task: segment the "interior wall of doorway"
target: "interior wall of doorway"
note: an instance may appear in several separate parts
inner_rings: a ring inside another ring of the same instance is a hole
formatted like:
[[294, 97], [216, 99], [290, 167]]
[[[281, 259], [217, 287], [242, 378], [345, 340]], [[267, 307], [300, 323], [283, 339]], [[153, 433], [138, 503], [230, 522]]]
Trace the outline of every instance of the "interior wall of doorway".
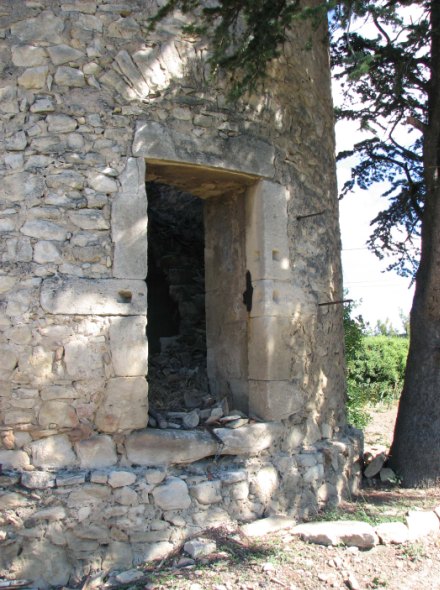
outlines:
[[243, 293], [246, 289], [246, 196], [249, 179], [221, 172], [192, 167], [176, 170], [169, 164], [154, 164], [149, 166], [147, 161], [147, 180], [146, 189], [149, 206], [148, 283], [149, 395], [151, 407], [157, 406], [161, 409], [181, 409], [189, 407], [204, 395], [220, 400], [226, 397], [230, 407], [248, 412], [248, 310], [243, 300]]

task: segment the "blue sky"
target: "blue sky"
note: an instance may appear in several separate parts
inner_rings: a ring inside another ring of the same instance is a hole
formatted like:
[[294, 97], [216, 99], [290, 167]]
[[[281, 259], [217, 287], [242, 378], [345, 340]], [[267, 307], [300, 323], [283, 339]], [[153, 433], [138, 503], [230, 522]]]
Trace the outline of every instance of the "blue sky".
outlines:
[[[410, 285], [410, 280], [400, 277], [394, 271], [385, 271], [390, 261], [378, 259], [366, 246], [366, 242], [371, 232], [370, 222], [384, 205], [384, 199], [380, 196], [382, 188], [378, 185], [367, 191], [357, 189], [343, 198], [339, 203], [342, 240], [342, 259], [344, 279], [344, 288], [348, 290], [348, 295], [359, 304], [355, 315], [361, 314], [373, 328], [377, 321], [389, 319], [395, 328], [401, 329], [400, 310], [409, 315], [414, 290]], [[354, 141], [359, 141], [359, 136], [353, 123], [340, 122], [336, 125], [337, 151], [349, 149]], [[340, 188], [350, 175], [350, 167], [348, 163], [339, 163], [338, 168], [338, 183]]]

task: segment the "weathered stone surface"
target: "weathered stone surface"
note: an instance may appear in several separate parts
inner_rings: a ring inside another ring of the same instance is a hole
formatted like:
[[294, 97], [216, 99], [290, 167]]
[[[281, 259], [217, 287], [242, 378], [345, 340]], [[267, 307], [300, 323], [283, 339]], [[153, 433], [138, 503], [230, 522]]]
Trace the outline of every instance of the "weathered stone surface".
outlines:
[[104, 435], [99, 435], [80, 441], [75, 444], [75, 449], [79, 459], [81, 468], [87, 468], [96, 469], [108, 467], [116, 464], [117, 460], [117, 457], [114, 443], [110, 436]]
[[401, 544], [406, 542], [409, 540], [410, 536], [408, 527], [404, 524], [400, 522], [391, 522], [387, 523], [382, 523], [376, 526], [375, 530], [382, 544]]
[[116, 432], [131, 431], [137, 429], [144, 428], [148, 421], [148, 402], [147, 397], [148, 387], [146, 379], [141, 377], [121, 377], [110, 379], [105, 390], [102, 402], [96, 414], [96, 425], [102, 432], [111, 433]]
[[78, 61], [85, 57], [84, 53], [68, 45], [63, 44], [52, 46], [47, 48], [47, 51], [53, 64], [55, 65], [59, 65], [74, 61]]
[[163, 510], [183, 510], [187, 508], [191, 505], [191, 500], [188, 491], [188, 485], [182, 480], [175, 477], [168, 477], [164, 483], [156, 487], [152, 492], [156, 505]]
[[[249, 352], [249, 376], [253, 381], [274, 383], [278, 386], [267, 395], [276, 397], [279, 405], [283, 401], [288, 407], [291, 413], [298, 411], [302, 404], [304, 396], [293, 383], [287, 383], [291, 378], [291, 356], [293, 327], [290, 317], [265, 316], [252, 318], [250, 322], [250, 334], [251, 342], [255, 345]], [[258, 396], [258, 390], [253, 394]], [[264, 395], [262, 390], [259, 395]], [[281, 396], [282, 401], [278, 401]], [[259, 406], [254, 401], [254, 405]], [[268, 344], [271, 343], [272, 349]]]
[[54, 106], [53, 102], [51, 98], [42, 98], [37, 100], [32, 104], [30, 108], [31, 112], [36, 113], [41, 113], [50, 112], [54, 111]]
[[215, 434], [223, 441], [224, 446], [221, 450], [221, 454], [234, 455], [247, 454], [254, 455], [270, 447], [278, 442], [282, 434], [283, 428], [280, 423], [272, 422], [274, 423], [259, 423], [244, 426], [238, 429], [232, 430], [225, 428], [218, 428], [214, 429]]
[[144, 281], [109, 279], [95, 280], [72, 278], [74, 279], [46, 279], [43, 283], [41, 294], [41, 305], [48, 313], [71, 315], [139, 315], [146, 314], [147, 301], [146, 296], [146, 285]]
[[133, 464], [152, 466], [161, 465], [167, 465], [185, 463], [190, 463], [211, 455], [215, 454], [218, 444], [207, 434], [202, 432], [194, 431], [179, 432], [175, 431], [165, 431], [148, 429], [146, 431], [134, 433], [128, 436], [126, 442], [126, 450], [129, 461]]
[[67, 513], [65, 509], [61, 506], [55, 506], [47, 508], [32, 513], [31, 519], [34, 521], [45, 520], [50, 522], [54, 522], [65, 519], [67, 517]]
[[51, 133], [64, 133], [74, 131], [78, 125], [75, 119], [69, 116], [60, 114], [54, 115], [48, 115], [46, 119], [48, 126], [48, 131]]
[[29, 500], [25, 495], [15, 492], [9, 492], [0, 494], [0, 509], [13, 509], [29, 505]]
[[145, 163], [143, 159], [137, 158], [128, 158], [126, 167], [120, 177], [121, 190], [115, 195], [112, 206], [112, 239], [115, 245], [113, 273], [115, 277], [124, 278], [145, 278], [147, 274], [147, 201], [145, 187]]
[[411, 541], [431, 534], [438, 534], [440, 527], [440, 522], [435, 512], [427, 511], [410, 511], [406, 519], [407, 526], [409, 530], [409, 535]]
[[114, 569], [125, 569], [132, 566], [133, 562], [133, 554], [130, 545], [127, 543], [123, 543], [116, 541], [112, 541], [109, 545], [102, 564], [103, 569], [107, 570]]
[[95, 190], [99, 192], [108, 193], [113, 193], [118, 190], [118, 186], [116, 181], [112, 178], [107, 175], [98, 172], [94, 172], [89, 175], [88, 180], [89, 185]]
[[164, 542], [153, 543], [145, 545], [143, 544], [139, 547], [135, 547], [134, 551], [135, 553], [134, 564], [142, 564], [146, 562], [161, 560], [169, 556], [174, 548], [173, 544], [169, 542], [163, 541]]
[[[268, 420], [280, 420], [285, 419], [301, 411], [304, 407], [307, 400], [304, 392], [296, 383], [288, 381], [278, 381], [277, 380], [257, 381], [253, 380], [249, 382], [249, 396], [250, 412], [261, 419]], [[272, 366], [271, 371], [273, 370], [275, 374], [280, 374], [279, 368]], [[264, 365], [261, 370], [264, 371]]]
[[122, 572], [118, 573], [115, 578], [118, 583], [125, 584], [131, 584], [145, 577], [145, 574], [139, 570], [132, 569]]
[[199, 425], [200, 421], [199, 412], [196, 408], [195, 410], [185, 414], [182, 419], [182, 424], [184, 428], [191, 429], [195, 428]]
[[51, 262], [55, 263], [59, 263], [62, 261], [62, 257], [61, 252], [58, 246], [54, 242], [42, 240], [37, 243], [34, 248], [34, 261], [40, 264], [45, 264]]
[[85, 337], [78, 336], [73, 338], [64, 345], [64, 359], [68, 375], [75, 379], [82, 379], [103, 377], [103, 347], [101, 342], [94, 342]]
[[110, 327], [110, 345], [112, 357], [112, 363], [114, 370], [116, 376], [145, 376], [148, 371], [148, 345], [146, 335], [146, 317], [138, 316], [124, 317], [112, 319]]
[[81, 485], [85, 483], [86, 479], [86, 475], [84, 472], [78, 473], [67, 472], [67, 473], [58, 474], [56, 478], [56, 486], [61, 487], [77, 485]]
[[[44, 179], [27, 172], [19, 172], [12, 174], [3, 176], [1, 185], [0, 186], [0, 198], [10, 202], [17, 202], [25, 200], [38, 198], [44, 194]], [[42, 238], [50, 239], [47, 235], [43, 235]], [[61, 239], [65, 239], [65, 235], [64, 233]]]
[[354, 546], [365, 549], [370, 548], [377, 544], [378, 540], [377, 536], [372, 526], [364, 522], [356, 521], [334, 521], [332, 522], [319, 522], [302, 524], [297, 526], [292, 529], [292, 534], [299, 535], [304, 541], [326, 545], [339, 545]]
[[243, 534], [249, 537], [261, 537], [282, 530], [294, 528], [297, 522], [293, 519], [285, 516], [272, 516], [255, 521], [241, 526], [240, 529]]
[[79, 422], [74, 408], [67, 403], [60, 401], [45, 401], [41, 407], [38, 416], [39, 424], [44, 428], [49, 428], [53, 427], [60, 428], [73, 428], [77, 426]]
[[0, 370], [7, 371], [12, 371], [16, 367], [18, 360], [18, 355], [16, 351], [11, 347], [7, 345], [0, 345]]
[[34, 465], [44, 469], [49, 468], [61, 468], [73, 465], [77, 460], [67, 436], [63, 435], [55, 435], [35, 441], [30, 444], [32, 455], [32, 461]]
[[69, 213], [69, 219], [78, 227], [82, 229], [89, 230], [103, 230], [109, 228], [109, 223], [101, 211], [90, 209], [92, 210], [82, 210]]
[[14, 83], [0, 88], [0, 112], [8, 114], [13, 114], [19, 112], [19, 106], [17, 100], [17, 88]]
[[48, 60], [47, 54], [44, 48], [31, 45], [16, 45], [11, 48], [12, 56], [12, 62], [19, 67], [28, 67], [44, 65]]
[[[36, 346], [31, 349], [26, 349], [24, 353], [19, 360], [19, 376], [24, 380], [29, 379], [36, 383], [44, 384], [51, 380], [53, 374], [52, 374], [54, 355], [52, 351], [46, 349], [42, 346]], [[20, 311], [20, 307], [19, 304], [13, 313], [19, 315]]]
[[0, 450], [0, 464], [5, 468], [22, 469], [27, 467], [30, 465], [29, 456], [24, 451], [18, 450]]
[[44, 489], [51, 488], [55, 486], [55, 478], [54, 474], [49, 472], [43, 471], [39, 471], [38, 470], [27, 472], [22, 474], [21, 482], [24, 487], [31, 489]]
[[62, 38], [60, 36], [64, 28], [64, 23], [62, 19], [48, 12], [46, 12], [40, 16], [33, 18], [24, 19], [12, 24], [11, 29], [11, 33], [23, 42], [44, 41], [52, 43], [60, 43]]
[[201, 432], [148, 430], [144, 432], [135, 433], [127, 437], [126, 447], [129, 460], [133, 463], [143, 465], [166, 465], [192, 462], [217, 453], [230, 455], [251, 454], [256, 454], [269, 447], [282, 435], [282, 425], [274, 423], [247, 425], [235, 430], [220, 428], [214, 430], [216, 435], [225, 443], [222, 447], [210, 436]]
[[131, 485], [136, 481], [136, 476], [133, 472], [123, 471], [111, 471], [108, 480], [108, 484], [113, 488], [118, 488]]
[[21, 232], [26, 235], [35, 238], [44, 240], [65, 241], [68, 231], [63, 227], [53, 222], [44, 220], [30, 220], [25, 223], [21, 229]]
[[116, 55], [115, 60], [124, 75], [130, 82], [132, 86], [139, 96], [142, 97], [148, 96], [150, 90], [137, 67], [136, 67], [127, 51], [123, 50]]
[[252, 483], [252, 491], [261, 501], [268, 501], [276, 491], [279, 485], [279, 478], [277, 470], [271, 465], [266, 465], [259, 470]]
[[145, 477], [147, 483], [151, 485], [155, 485], [160, 483], [165, 479], [166, 475], [166, 470], [164, 469], [151, 469], [146, 472]]
[[81, 70], [66, 66], [59, 66], [55, 74], [55, 83], [61, 86], [78, 87], [86, 86], [85, 76]]
[[[85, 181], [83, 174], [74, 170], [63, 170], [47, 176], [46, 181], [47, 186], [53, 189], [67, 188], [76, 189], [83, 189]], [[71, 122], [64, 120], [63, 124], [71, 126]], [[69, 116], [67, 119], [71, 119]], [[58, 123], [60, 121], [57, 119]]]
[[35, 67], [26, 69], [23, 73], [18, 79], [18, 83], [22, 86], [27, 89], [41, 89], [45, 88], [48, 72], [49, 71], [48, 66], [39, 66]]
[[[45, 539], [36, 539], [29, 542], [24, 548], [18, 559], [14, 562], [14, 573], [19, 578], [26, 578], [32, 571], [32, 578], [35, 582], [35, 585], [40, 588], [46, 588], [50, 586], [63, 586], [67, 584], [72, 568], [66, 555], [65, 549], [54, 545]], [[35, 559], [36, 555], [44, 556], [44, 559]]]
[[12, 276], [0, 275], [0, 294], [4, 293], [8, 291], [13, 288], [17, 281], [17, 277]]
[[378, 474], [381, 470], [386, 460], [386, 455], [383, 453], [378, 454], [368, 465], [364, 471], [364, 476], [368, 478], [373, 477]]
[[124, 506], [137, 506], [139, 503], [138, 495], [134, 490], [128, 487], [122, 487], [122, 488], [115, 490], [113, 494], [116, 503], [120, 504]]
[[[24, 150], [27, 144], [27, 140], [26, 135], [23, 131], [20, 131], [7, 138], [5, 141], [5, 146], [7, 150], [14, 151], [20, 151]], [[11, 162], [10, 158], [8, 162]], [[17, 166], [18, 168], [18, 163]]]
[[273, 165], [275, 152], [271, 145], [258, 139], [244, 136], [228, 138], [227, 144], [223, 139], [217, 141], [211, 136], [208, 142], [194, 135], [190, 138], [185, 134], [174, 131], [155, 121], [138, 122], [133, 143], [133, 155], [148, 158], [175, 161], [187, 161], [195, 164], [206, 165], [248, 173], [271, 177], [274, 171]]
[[207, 556], [216, 551], [217, 547], [215, 542], [211, 540], [201, 538], [197, 538], [186, 542], [184, 545], [184, 551], [190, 555], [193, 559], [197, 559], [201, 557]]
[[204, 482], [191, 486], [190, 491], [191, 495], [201, 504], [210, 504], [217, 503], [222, 501], [221, 488], [221, 482], [217, 481], [210, 481]]

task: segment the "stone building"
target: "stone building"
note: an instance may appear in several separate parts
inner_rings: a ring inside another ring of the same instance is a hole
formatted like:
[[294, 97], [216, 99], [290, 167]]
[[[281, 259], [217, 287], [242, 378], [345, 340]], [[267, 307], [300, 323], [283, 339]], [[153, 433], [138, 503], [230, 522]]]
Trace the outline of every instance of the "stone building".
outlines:
[[158, 8], [157, 0], [3, 0], [0, 5], [0, 115], [1, 119], [0, 252], [0, 576], [33, 579], [39, 587], [74, 583], [92, 571], [125, 568], [167, 555], [186, 538], [222, 522], [254, 520], [268, 514], [286, 513], [305, 518], [327, 503], [336, 503], [353, 484], [357, 442], [347, 436], [344, 418], [344, 381], [340, 249], [329, 72], [325, 30], [293, 32], [279, 59], [270, 66], [265, 91], [232, 104], [227, 101], [224, 79], [210, 76], [206, 60], [209, 44], [181, 34], [182, 15], [177, 12], [148, 33], [148, 19]]

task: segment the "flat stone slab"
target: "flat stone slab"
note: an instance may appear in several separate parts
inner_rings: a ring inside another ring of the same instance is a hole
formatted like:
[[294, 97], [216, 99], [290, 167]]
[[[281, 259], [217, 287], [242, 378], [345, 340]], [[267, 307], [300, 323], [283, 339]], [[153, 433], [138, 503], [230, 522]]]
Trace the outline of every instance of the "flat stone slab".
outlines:
[[193, 559], [197, 559], [201, 557], [207, 556], [216, 551], [216, 543], [208, 539], [197, 538], [186, 542], [184, 545], [184, 551], [190, 555]]
[[338, 545], [355, 546], [359, 548], [366, 549], [373, 548], [378, 542], [378, 538], [373, 527], [365, 522], [357, 521], [333, 521], [331, 522], [318, 522], [302, 524], [295, 527], [291, 531], [292, 534], [300, 536], [305, 541], [329, 546], [330, 545], [334, 546]]
[[214, 433], [223, 441], [224, 445], [220, 452], [227, 455], [236, 455], [243, 454], [254, 455], [270, 447], [280, 439], [283, 429], [282, 423], [272, 422], [266, 422], [246, 425], [236, 429], [220, 428], [214, 429]]
[[73, 315], [142, 315], [147, 313], [147, 291], [145, 281], [128, 279], [84, 279], [80, 278], [66, 279], [55, 278], [44, 280], [41, 290], [41, 305], [45, 311], [52, 314]]
[[246, 524], [240, 527], [241, 532], [248, 537], [261, 537], [271, 533], [277, 532], [281, 530], [288, 529], [295, 527], [296, 521], [292, 518], [279, 515], [265, 518]]
[[127, 435], [126, 444], [127, 459], [133, 464], [149, 466], [184, 464], [196, 461], [216, 454], [227, 455], [255, 455], [271, 446], [278, 440], [282, 433], [282, 425], [278, 423], [259, 423], [244, 426], [234, 430], [223, 428], [214, 429], [215, 435], [223, 441], [223, 445], [207, 432], [199, 431], [186, 431], [147, 429]]
[[410, 536], [408, 527], [402, 522], [390, 522], [388, 523], [382, 523], [376, 526], [375, 530], [382, 544], [401, 544], [406, 542], [409, 540]]
[[207, 433], [196, 431], [189, 431], [181, 432], [170, 430], [162, 430], [148, 429], [128, 435], [125, 446], [129, 463], [146, 466], [153, 466], [190, 463], [215, 454], [218, 446], [212, 437]]
[[436, 513], [432, 511], [410, 511], [406, 518], [410, 540], [414, 540], [433, 534], [439, 534], [440, 522]]

